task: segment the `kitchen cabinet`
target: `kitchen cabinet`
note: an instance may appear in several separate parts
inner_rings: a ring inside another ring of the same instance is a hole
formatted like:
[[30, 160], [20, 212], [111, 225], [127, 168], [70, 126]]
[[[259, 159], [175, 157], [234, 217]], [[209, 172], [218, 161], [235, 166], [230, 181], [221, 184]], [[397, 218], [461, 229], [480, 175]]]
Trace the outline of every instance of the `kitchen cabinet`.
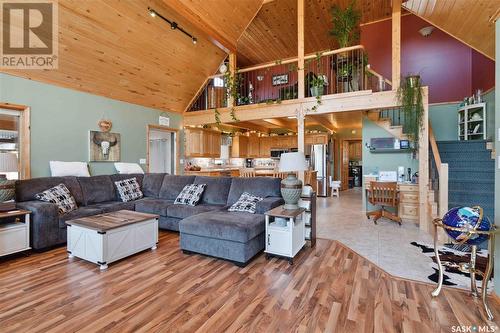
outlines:
[[260, 156], [260, 137], [257, 135], [251, 134], [248, 138], [248, 153], [247, 157], [254, 158], [256, 158]]
[[262, 137], [260, 138], [259, 157], [267, 158], [271, 157], [271, 153], [270, 152], [271, 150], [273, 137]]
[[355, 160], [355, 161], [363, 159], [362, 158], [362, 145], [361, 141], [353, 141], [349, 143], [349, 160]]
[[198, 128], [185, 128], [185, 157], [220, 157], [221, 141], [221, 134], [215, 131]]
[[249, 143], [249, 136], [240, 135], [238, 136], [234, 136], [233, 138], [231, 150], [231, 157], [236, 158], [246, 158], [248, 155], [249, 151], [248, 147]]
[[328, 134], [324, 133], [321, 133], [317, 134], [309, 134], [305, 135], [305, 140], [304, 140], [306, 145], [321, 144], [328, 144]]

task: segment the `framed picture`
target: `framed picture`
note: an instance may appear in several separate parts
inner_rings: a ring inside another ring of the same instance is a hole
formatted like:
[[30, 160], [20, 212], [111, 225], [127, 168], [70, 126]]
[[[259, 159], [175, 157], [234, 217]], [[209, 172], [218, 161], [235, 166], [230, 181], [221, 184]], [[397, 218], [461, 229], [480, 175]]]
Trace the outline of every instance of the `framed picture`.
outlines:
[[89, 161], [94, 162], [115, 162], [120, 161], [120, 147], [121, 141], [120, 134], [116, 133], [103, 132], [95, 131], [89, 131]]
[[273, 75], [272, 78], [272, 85], [275, 86], [279, 85], [288, 84], [288, 74], [281, 74], [277, 75]]

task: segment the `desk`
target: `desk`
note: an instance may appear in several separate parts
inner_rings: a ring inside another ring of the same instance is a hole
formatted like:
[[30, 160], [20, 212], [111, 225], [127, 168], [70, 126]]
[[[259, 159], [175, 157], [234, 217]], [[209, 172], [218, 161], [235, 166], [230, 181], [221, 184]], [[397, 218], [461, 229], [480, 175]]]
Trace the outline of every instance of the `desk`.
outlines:
[[[419, 217], [419, 188], [418, 184], [404, 183], [398, 183], [397, 188], [399, 196], [398, 214], [403, 220], [418, 223]], [[370, 181], [376, 181], [376, 176], [364, 176], [365, 188], [367, 192], [370, 188]]]

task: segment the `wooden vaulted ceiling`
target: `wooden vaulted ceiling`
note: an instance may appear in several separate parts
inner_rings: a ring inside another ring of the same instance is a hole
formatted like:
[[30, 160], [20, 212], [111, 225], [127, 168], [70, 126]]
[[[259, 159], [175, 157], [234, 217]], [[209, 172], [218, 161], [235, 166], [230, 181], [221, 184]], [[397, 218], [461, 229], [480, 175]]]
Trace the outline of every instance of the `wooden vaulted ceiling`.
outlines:
[[[258, 14], [238, 40], [238, 60], [240, 67], [297, 56], [297, 0], [275, 0], [264, 3]], [[328, 49], [333, 49], [337, 47], [335, 41], [329, 34], [331, 23], [330, 9], [335, 3], [345, 8], [352, 0], [311, 0], [305, 2], [305, 50], [306, 54]], [[372, 22], [390, 17], [392, 12], [391, 0], [357, 0], [357, 6], [362, 12], [362, 23]]]
[[[225, 52], [213, 44], [210, 36], [205, 29], [208, 23], [213, 24], [212, 28], [223, 33], [224, 37], [235, 45], [239, 36], [260, 8], [263, 0], [198, 0], [182, 1], [183, 7], [203, 17], [208, 13], [207, 21], [199, 25], [176, 12], [180, 8], [169, 7], [179, 1], [167, 0], [85, 0], [59, 0], [59, 68], [55, 70], [4, 70], [7, 73], [137, 104], [168, 111], [183, 112], [208, 76], [213, 74], [226, 56]], [[194, 46], [191, 40], [180, 32], [171, 30], [168, 24], [157, 17], [153, 18], [148, 13], [148, 7], [153, 8], [167, 18], [176, 22], [186, 30], [197, 37], [198, 43]], [[224, 15], [225, 19], [217, 20], [217, 15]], [[237, 9], [241, 10], [241, 15], [234, 15]]]
[[403, 3], [403, 7], [465, 43], [492, 59], [495, 59], [495, 33], [494, 22], [500, 13], [500, 0], [409, 0]]

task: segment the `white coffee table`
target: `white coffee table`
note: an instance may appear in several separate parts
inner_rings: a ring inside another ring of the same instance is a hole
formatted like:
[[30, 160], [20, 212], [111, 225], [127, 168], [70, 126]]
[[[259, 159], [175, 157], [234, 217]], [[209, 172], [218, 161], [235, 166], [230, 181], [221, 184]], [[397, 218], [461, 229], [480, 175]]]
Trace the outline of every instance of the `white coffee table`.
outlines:
[[122, 210], [120, 211], [80, 218], [72, 220], [66, 222], [67, 226], [67, 249], [69, 258], [76, 257], [86, 260], [99, 265], [101, 270], [107, 269], [110, 263], [147, 249], [155, 250], [158, 242], [158, 215], [141, 213], [133, 211]]

